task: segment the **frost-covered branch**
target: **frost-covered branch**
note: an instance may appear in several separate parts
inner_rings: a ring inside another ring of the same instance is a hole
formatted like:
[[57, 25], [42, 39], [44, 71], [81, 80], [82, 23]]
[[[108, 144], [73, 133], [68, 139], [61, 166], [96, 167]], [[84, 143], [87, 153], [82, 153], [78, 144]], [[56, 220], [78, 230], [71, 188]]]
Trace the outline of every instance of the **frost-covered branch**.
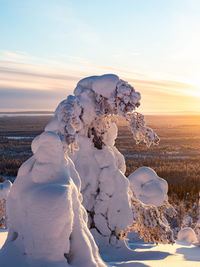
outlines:
[[8, 180], [6, 180], [2, 183], [0, 183], [0, 228], [7, 228], [7, 223], [6, 206], [6, 201], [8, 196], [10, 192], [11, 186], [12, 188], [12, 183]]
[[5, 219], [6, 215], [5, 217], [6, 207], [6, 205], [5, 200], [0, 200], [0, 228], [1, 228], [5, 229], [5, 225], [6, 225], [5, 221], [6, 217]]
[[166, 215], [164, 210], [167, 208], [167, 204], [163, 205], [162, 209], [155, 206], [145, 205], [138, 200], [136, 199], [132, 199], [132, 206], [134, 217], [133, 223], [132, 226], [129, 226], [126, 231], [121, 233], [122, 235], [126, 236], [127, 232], [134, 231], [139, 233], [141, 239], [144, 239], [145, 242], [150, 242], [168, 244], [166, 243], [172, 244], [174, 243], [174, 239], [172, 230], [171, 230], [167, 220], [165, 216]]
[[159, 143], [159, 139], [155, 132], [150, 128], [145, 125], [144, 115], [141, 114], [137, 112], [133, 112], [131, 113], [127, 113], [126, 116], [125, 116], [129, 124], [129, 128], [130, 128], [134, 138], [136, 142], [136, 144], [139, 144], [140, 142], [144, 142], [148, 147], [152, 145], [155, 145]]

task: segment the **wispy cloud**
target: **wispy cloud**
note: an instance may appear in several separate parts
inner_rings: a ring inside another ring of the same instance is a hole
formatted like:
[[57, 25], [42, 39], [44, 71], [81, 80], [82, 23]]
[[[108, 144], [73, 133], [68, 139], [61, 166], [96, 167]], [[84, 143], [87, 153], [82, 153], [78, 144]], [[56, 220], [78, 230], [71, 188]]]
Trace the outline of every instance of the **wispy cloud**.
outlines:
[[[184, 109], [183, 105], [190, 99], [190, 105], [198, 106], [196, 98], [192, 97], [192, 92], [196, 92], [196, 88], [186, 83], [174, 81], [154, 79], [149, 75], [143, 73], [130, 71], [126, 69], [109, 66], [98, 66], [94, 65], [80, 57], [71, 57], [67, 55], [65, 56], [75, 62], [77, 60], [80, 64], [81, 60], [83, 65], [79, 64], [77, 68], [69, 68], [77, 65], [63, 63], [58, 61], [49, 62], [45, 64], [29, 63], [22, 60], [22, 56], [18, 62], [19, 57], [13, 53], [8, 53], [9, 60], [0, 60], [0, 107], [7, 109], [12, 107], [19, 108], [28, 108], [49, 109], [53, 110], [61, 100], [71, 93], [75, 87], [77, 82], [83, 77], [97, 74], [98, 75], [105, 73], [115, 73], [132, 84], [136, 90], [140, 91], [142, 95], [142, 106], [146, 112], [149, 111], [153, 111], [168, 110], [170, 106], [173, 111]], [[88, 69], [84, 69], [86, 65]]]
[[0, 58], [4, 60], [20, 60], [25, 61], [23, 60], [32, 61], [36, 61], [40, 60], [39, 58], [28, 55], [26, 52], [20, 51], [13, 52], [13, 51], [4, 50], [0, 50]]
[[60, 70], [55, 68], [43, 65], [17, 62], [5, 61], [0, 60], [0, 86], [16, 88], [20, 88], [20, 89], [24, 88], [32, 90], [56, 90], [64, 88], [69, 92], [73, 89], [76, 83], [79, 79], [78, 73], [71, 72], [67, 70], [61, 72]]

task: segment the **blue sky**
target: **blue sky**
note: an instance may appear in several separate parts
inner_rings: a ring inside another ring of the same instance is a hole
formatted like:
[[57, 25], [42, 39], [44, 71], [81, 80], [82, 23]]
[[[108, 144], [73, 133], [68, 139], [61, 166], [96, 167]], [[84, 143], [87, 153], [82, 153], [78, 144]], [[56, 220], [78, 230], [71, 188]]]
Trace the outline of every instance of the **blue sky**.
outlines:
[[142, 93], [143, 100], [142, 104], [145, 112], [169, 112], [169, 104], [173, 112], [190, 110], [198, 111], [198, 100], [200, 100], [200, 79], [199, 75], [200, 61], [200, 37], [199, 33], [200, 23], [200, 1], [196, 0], [106, 0], [70, 0], [0, 0], [0, 23], [1, 27], [0, 42], [0, 109], [49, 109], [53, 110], [61, 99], [65, 98], [67, 94], [71, 93], [77, 81], [85, 76], [112, 72], [129, 81]]

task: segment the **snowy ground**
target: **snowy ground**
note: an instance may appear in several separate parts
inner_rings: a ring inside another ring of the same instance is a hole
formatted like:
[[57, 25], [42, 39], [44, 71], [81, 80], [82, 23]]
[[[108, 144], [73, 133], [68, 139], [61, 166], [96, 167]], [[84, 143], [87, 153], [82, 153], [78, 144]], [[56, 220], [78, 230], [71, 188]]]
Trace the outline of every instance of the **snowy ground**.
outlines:
[[[143, 267], [147, 266], [158, 267], [171, 267], [169, 266], [178, 267], [193, 267], [200, 266], [200, 248], [192, 244], [187, 243], [179, 242], [173, 245], [159, 245], [143, 244], [138, 242], [133, 244], [130, 243], [130, 246], [133, 250], [134, 248], [133, 255], [134, 260], [122, 260], [124, 261], [119, 260], [114, 262], [107, 262], [113, 267]], [[7, 232], [1, 230], [0, 235], [0, 248], [2, 247], [5, 241], [7, 236]]]

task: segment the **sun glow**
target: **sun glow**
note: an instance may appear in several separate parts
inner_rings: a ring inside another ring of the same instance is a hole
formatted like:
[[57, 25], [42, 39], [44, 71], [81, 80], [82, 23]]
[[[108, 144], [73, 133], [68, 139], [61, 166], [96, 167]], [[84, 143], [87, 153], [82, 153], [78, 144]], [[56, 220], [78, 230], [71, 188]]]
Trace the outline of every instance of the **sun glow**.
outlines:
[[200, 87], [195, 90], [191, 92], [191, 95], [196, 97], [200, 97]]

